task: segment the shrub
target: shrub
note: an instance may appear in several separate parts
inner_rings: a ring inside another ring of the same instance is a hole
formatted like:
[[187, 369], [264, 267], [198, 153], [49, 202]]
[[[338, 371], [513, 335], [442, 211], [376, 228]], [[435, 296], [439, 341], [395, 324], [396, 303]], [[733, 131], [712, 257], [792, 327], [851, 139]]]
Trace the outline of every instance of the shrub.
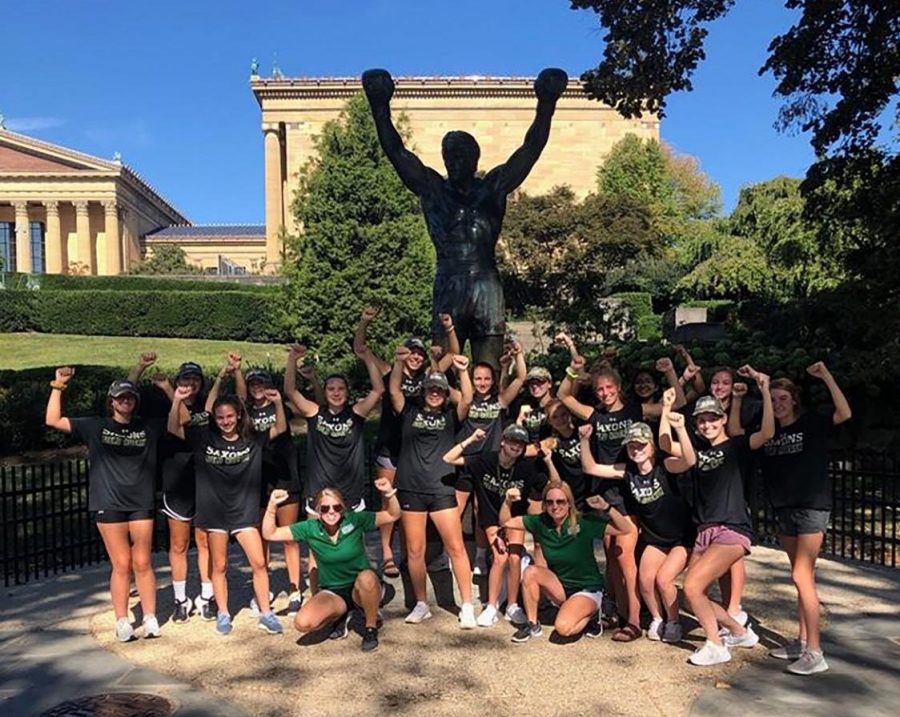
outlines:
[[662, 334], [662, 317], [653, 313], [652, 298], [650, 294], [645, 292], [621, 292], [610, 296], [610, 298], [619, 301], [628, 312], [629, 322], [634, 329], [637, 339], [644, 340], [659, 339]]
[[36, 292], [25, 290], [0, 290], [0, 332], [18, 332], [36, 330], [36, 314], [37, 296]]

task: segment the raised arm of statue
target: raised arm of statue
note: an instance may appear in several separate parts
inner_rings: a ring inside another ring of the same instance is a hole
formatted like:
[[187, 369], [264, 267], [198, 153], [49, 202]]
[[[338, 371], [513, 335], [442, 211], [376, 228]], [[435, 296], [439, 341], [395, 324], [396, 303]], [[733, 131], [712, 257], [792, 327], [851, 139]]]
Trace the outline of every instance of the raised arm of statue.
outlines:
[[503, 194], [509, 194], [523, 183], [540, 156], [549, 138], [552, 117], [559, 97], [567, 87], [568, 77], [564, 70], [553, 68], [548, 68], [541, 71], [534, 84], [534, 88], [538, 101], [535, 118], [527, 132], [523, 144], [510, 157], [507, 162], [491, 170], [485, 178], [486, 182], [494, 182]]
[[380, 143], [388, 158], [403, 182], [409, 189], [418, 195], [424, 194], [435, 180], [440, 181], [440, 175], [422, 163], [420, 159], [405, 147], [401, 136], [392, 122], [390, 110], [390, 100], [394, 91], [394, 83], [389, 73], [382, 69], [369, 69], [362, 74], [362, 85], [371, 109]]

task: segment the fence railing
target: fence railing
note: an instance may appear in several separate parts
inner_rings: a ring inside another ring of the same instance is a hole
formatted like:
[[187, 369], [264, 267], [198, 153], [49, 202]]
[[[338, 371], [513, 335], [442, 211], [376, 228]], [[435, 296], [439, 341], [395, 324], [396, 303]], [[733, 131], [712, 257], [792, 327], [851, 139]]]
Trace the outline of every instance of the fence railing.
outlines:
[[[0, 513], [4, 585], [20, 584], [107, 560], [105, 550], [88, 509], [88, 461], [83, 458], [70, 458], [50, 463], [0, 466]], [[829, 468], [833, 483], [833, 508], [831, 524], [823, 546], [823, 554], [895, 567], [900, 557], [897, 518], [900, 507], [900, 457], [879, 452], [845, 451], [831, 454]], [[751, 505], [758, 542], [774, 545], [777, 541], [773, 511], [756, 491]], [[160, 514], [155, 521], [154, 550], [168, 550], [168, 533], [165, 520]]]

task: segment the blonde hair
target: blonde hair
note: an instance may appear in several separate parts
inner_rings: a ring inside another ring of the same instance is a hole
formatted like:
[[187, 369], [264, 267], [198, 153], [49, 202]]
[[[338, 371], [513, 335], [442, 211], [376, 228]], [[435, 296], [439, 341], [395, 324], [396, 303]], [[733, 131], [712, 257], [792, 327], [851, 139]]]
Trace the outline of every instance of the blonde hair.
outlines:
[[578, 521], [580, 514], [576, 507], [573, 493], [570, 486], [564, 481], [558, 482], [548, 482], [542, 492], [542, 501], [545, 501], [548, 494], [551, 490], [559, 490], [563, 492], [569, 504], [569, 514], [567, 519], [569, 523], [569, 531], [570, 535], [577, 535], [579, 531]]
[[346, 503], [342, 494], [338, 489], [329, 487], [323, 489], [316, 494], [314, 502], [314, 505], [317, 512], [323, 498], [329, 496], [338, 501], [342, 507], [346, 509]]

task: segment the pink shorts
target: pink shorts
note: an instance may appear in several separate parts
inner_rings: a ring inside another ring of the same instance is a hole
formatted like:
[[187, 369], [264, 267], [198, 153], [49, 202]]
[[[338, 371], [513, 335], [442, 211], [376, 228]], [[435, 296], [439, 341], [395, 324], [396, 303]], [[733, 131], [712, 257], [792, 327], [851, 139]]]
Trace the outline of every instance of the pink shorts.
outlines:
[[693, 555], [700, 555], [713, 545], [736, 545], [742, 547], [746, 555], [751, 554], [751, 541], [748, 537], [723, 525], [707, 525], [698, 527], [698, 533], [694, 544], [693, 551]]

